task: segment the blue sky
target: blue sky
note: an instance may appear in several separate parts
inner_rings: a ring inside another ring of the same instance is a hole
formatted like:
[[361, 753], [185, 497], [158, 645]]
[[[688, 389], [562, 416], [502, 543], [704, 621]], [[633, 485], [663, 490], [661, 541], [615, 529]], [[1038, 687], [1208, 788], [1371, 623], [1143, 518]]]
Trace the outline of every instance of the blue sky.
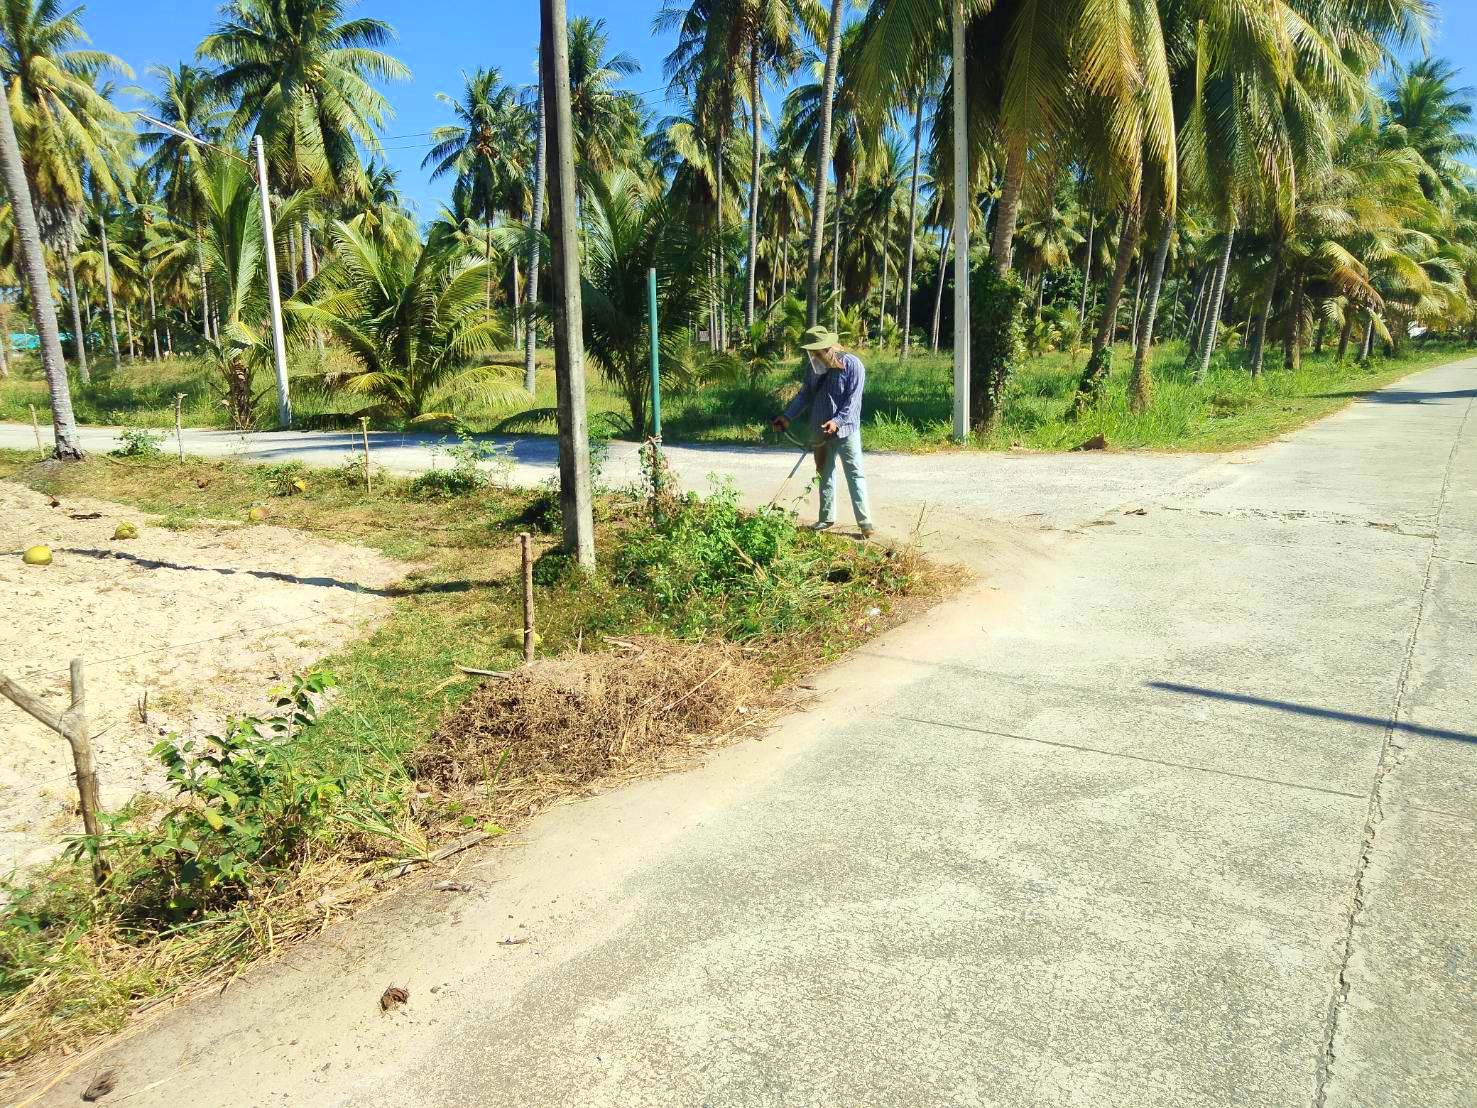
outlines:
[[[510, 83], [531, 83], [538, 30], [536, 0], [361, 0], [355, 13], [386, 19], [400, 34], [392, 51], [412, 69], [412, 80], [391, 85], [386, 90], [395, 109], [384, 143], [388, 160], [400, 173], [401, 188], [421, 218], [432, 218], [450, 187], [444, 182], [431, 183], [419, 166], [428, 144], [427, 131], [450, 119], [449, 110], [435, 99], [436, 92], [458, 93], [462, 71], [482, 66], [497, 66]], [[138, 83], [149, 84], [145, 69], [152, 63], [170, 65], [189, 57], [217, 20], [218, 0], [165, 0], [151, 4], [130, 0], [91, 0], [82, 18], [95, 45], [122, 58], [134, 69]], [[671, 47], [670, 39], [653, 37], [650, 24], [660, 6], [659, 0], [568, 0], [569, 13], [606, 19], [613, 49], [629, 52], [642, 64], [642, 72], [627, 84], [644, 95], [651, 111], [663, 111], [662, 60]], [[1464, 83], [1477, 85], [1477, 5], [1470, 0], [1438, 0], [1441, 20], [1433, 35], [1431, 50], [1454, 61], [1464, 69]]]

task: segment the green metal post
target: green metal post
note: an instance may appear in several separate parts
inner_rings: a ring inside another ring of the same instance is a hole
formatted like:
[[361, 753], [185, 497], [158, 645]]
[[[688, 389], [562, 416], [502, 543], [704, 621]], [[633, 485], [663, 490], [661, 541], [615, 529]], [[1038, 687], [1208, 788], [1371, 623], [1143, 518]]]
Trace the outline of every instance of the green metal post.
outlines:
[[648, 301], [651, 355], [651, 386], [653, 437], [656, 442], [660, 443], [662, 438], [661, 421], [660, 368], [657, 298], [657, 273], [655, 268], [650, 268], [648, 274]]

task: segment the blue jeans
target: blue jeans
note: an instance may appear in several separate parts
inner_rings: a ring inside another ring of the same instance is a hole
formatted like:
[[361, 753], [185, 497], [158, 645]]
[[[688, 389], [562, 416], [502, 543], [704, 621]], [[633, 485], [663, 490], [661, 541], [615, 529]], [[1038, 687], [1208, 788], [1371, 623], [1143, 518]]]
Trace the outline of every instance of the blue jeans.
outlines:
[[869, 511], [866, 482], [862, 460], [862, 447], [860, 431], [856, 430], [843, 438], [829, 440], [816, 448], [814, 453], [819, 481], [819, 520], [824, 523], [835, 523], [835, 469], [838, 456], [846, 479], [857, 524], [862, 530], [870, 530], [873, 526]]

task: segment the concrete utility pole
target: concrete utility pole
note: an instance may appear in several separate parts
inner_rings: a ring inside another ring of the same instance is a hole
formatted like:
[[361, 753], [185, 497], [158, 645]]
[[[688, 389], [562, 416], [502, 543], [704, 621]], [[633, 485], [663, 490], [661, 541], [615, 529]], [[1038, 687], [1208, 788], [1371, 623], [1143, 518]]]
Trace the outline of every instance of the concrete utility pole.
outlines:
[[253, 139], [262, 213], [264, 243], [278, 395], [278, 422], [281, 429], [288, 429], [292, 422], [285, 344], [273, 225], [270, 204], [268, 175], [262, 137], [258, 135]]
[[549, 188], [554, 320], [553, 332], [557, 389], [560, 489], [564, 552], [574, 556], [580, 568], [593, 572], [595, 561], [582, 338], [582, 313], [575, 203], [574, 144], [570, 96], [568, 42], [565, 0], [540, 0], [541, 18], [540, 74], [550, 135], [548, 184]]
[[971, 192], [968, 161], [967, 112], [963, 0], [954, 0], [952, 7], [952, 33], [954, 196], [955, 287], [954, 294], [954, 404], [953, 435], [956, 440], [964, 440], [969, 434], [970, 398], [970, 300], [969, 277], [969, 205]]

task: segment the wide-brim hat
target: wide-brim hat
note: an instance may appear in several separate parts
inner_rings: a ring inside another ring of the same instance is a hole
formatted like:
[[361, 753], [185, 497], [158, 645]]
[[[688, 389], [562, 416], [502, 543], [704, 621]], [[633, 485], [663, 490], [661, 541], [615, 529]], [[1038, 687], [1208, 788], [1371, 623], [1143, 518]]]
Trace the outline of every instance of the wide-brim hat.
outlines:
[[801, 350], [817, 351], [830, 349], [840, 345], [839, 336], [834, 332], [822, 326], [816, 326], [807, 329], [802, 336]]

